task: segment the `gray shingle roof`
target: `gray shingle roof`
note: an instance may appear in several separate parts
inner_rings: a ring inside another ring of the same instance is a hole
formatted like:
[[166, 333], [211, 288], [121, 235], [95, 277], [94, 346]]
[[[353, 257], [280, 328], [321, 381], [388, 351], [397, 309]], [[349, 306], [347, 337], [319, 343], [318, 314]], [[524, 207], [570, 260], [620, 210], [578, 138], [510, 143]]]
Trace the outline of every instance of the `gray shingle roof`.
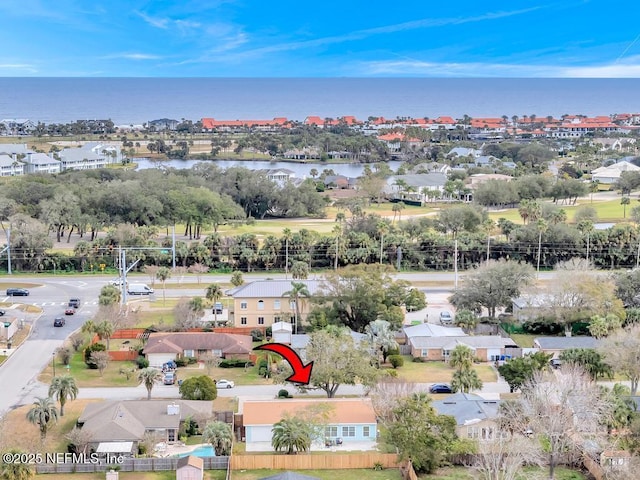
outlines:
[[593, 349], [597, 348], [600, 343], [598, 339], [588, 336], [579, 336], [575, 337], [538, 337], [534, 339], [534, 345], [538, 345], [542, 350], [562, 350], [576, 348], [586, 348]]
[[150, 334], [146, 345], [143, 351], [144, 354], [155, 353], [180, 353], [184, 350], [221, 350], [223, 354], [249, 354], [252, 349], [252, 341], [251, 336], [246, 335], [206, 332], [171, 332], [169, 333], [159, 332]]
[[465, 336], [463, 337], [414, 337], [409, 340], [414, 348], [441, 348], [447, 350], [452, 350], [458, 345], [466, 345], [472, 348], [503, 348], [507, 345], [511, 345], [515, 347], [516, 345], [511, 339], [498, 336]]
[[427, 323], [422, 323], [422, 324], [405, 327], [404, 332], [407, 338], [420, 337], [464, 337], [466, 335], [462, 329], [457, 327], [448, 327]]
[[[125, 441], [136, 441], [142, 439], [146, 430], [169, 428], [178, 428], [180, 421], [190, 416], [194, 417], [203, 414], [211, 415], [212, 411], [212, 405], [210, 401], [175, 400], [142, 400], [140, 401], [110, 401], [88, 404], [78, 420], [83, 426], [82, 428], [92, 433], [92, 442]], [[179, 405], [179, 413], [175, 415], [167, 415], [167, 407], [170, 403]]]
[[458, 425], [463, 425], [478, 420], [495, 419], [498, 415], [500, 400], [486, 400], [479, 396], [474, 394], [457, 393], [446, 398], [446, 399], [432, 402], [432, 405], [437, 412], [442, 415], [449, 415], [454, 417]]
[[434, 173], [405, 175], [398, 175], [389, 177], [388, 184], [393, 185], [399, 180], [404, 181], [409, 186], [417, 188], [422, 187], [435, 187], [444, 186], [446, 183], [448, 178], [446, 174], [438, 172], [432, 172]]
[[284, 294], [292, 289], [292, 282], [301, 283], [305, 284], [310, 294], [313, 295], [320, 293], [323, 282], [319, 280], [259, 280], [232, 289], [227, 291], [226, 294], [235, 298], [281, 298]]

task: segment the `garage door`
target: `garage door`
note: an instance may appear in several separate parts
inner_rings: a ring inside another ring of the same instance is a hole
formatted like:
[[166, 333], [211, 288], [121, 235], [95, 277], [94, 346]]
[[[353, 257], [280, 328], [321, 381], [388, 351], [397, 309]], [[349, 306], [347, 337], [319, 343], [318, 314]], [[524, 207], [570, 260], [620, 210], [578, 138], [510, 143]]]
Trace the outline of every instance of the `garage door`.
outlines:
[[254, 442], [271, 442], [272, 437], [271, 426], [250, 426], [250, 436], [248, 436], [247, 441]]
[[175, 354], [165, 353], [156, 353], [152, 354], [148, 354], [147, 357], [149, 361], [150, 366], [157, 367], [162, 367], [163, 364], [171, 360], [175, 360]]

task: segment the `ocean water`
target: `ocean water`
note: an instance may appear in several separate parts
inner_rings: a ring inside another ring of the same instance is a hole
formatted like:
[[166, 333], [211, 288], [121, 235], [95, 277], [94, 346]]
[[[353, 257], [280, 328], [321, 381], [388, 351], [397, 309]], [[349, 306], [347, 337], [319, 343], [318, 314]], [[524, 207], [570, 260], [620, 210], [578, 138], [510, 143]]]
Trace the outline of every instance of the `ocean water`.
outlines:
[[25, 118], [46, 123], [75, 121], [81, 119], [111, 119], [117, 124], [140, 124], [158, 118], [190, 119], [196, 121], [203, 117], [222, 119], [267, 119], [283, 116], [293, 120], [301, 120], [310, 115], [329, 117], [353, 115], [363, 120], [370, 116], [429, 118], [445, 115], [460, 118], [466, 114], [472, 117], [512, 115], [560, 116], [566, 114], [602, 115], [640, 112], [640, 79], [507, 79], [377, 78], [373, 79], [351, 78], [261, 78], [0, 78], [0, 118]]

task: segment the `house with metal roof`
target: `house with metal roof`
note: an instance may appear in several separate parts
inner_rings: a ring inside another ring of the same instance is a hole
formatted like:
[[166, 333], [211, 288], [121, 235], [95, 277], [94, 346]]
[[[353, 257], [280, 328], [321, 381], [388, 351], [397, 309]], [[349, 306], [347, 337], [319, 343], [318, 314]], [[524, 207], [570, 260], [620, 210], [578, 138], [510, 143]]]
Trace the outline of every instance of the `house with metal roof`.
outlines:
[[500, 434], [499, 428], [497, 422], [500, 400], [486, 400], [478, 395], [469, 393], [457, 393], [447, 397], [443, 400], [432, 401], [432, 407], [441, 415], [448, 415], [456, 418], [456, 432], [460, 438], [464, 438], [475, 439], [479, 441], [486, 441], [494, 439]]
[[[277, 322], [288, 321], [295, 316], [296, 308], [295, 302], [288, 298], [288, 294], [292, 289], [292, 282], [304, 283], [311, 297], [320, 293], [323, 282], [319, 280], [259, 280], [226, 291], [227, 295], [233, 298], [233, 303], [229, 313], [229, 319], [235, 326], [265, 328]], [[303, 320], [310, 310], [310, 302], [306, 299], [300, 301], [299, 308]]]
[[44, 153], [38, 153], [28, 152], [22, 161], [25, 163], [25, 171], [28, 173], [46, 173], [53, 174], [58, 173], [63, 169], [60, 161]]

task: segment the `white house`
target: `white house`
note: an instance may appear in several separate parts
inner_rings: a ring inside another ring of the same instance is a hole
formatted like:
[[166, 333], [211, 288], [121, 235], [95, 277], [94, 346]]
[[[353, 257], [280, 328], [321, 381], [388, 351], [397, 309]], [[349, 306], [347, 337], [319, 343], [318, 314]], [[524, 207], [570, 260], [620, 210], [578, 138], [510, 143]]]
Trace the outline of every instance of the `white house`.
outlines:
[[15, 158], [11, 156], [4, 154], [0, 154], [0, 176], [4, 177], [13, 176], [17, 176], [25, 174], [25, 164], [19, 161]]
[[46, 173], [53, 174], [58, 173], [62, 170], [60, 161], [44, 153], [36, 153], [28, 152], [24, 158], [26, 173]]
[[122, 155], [118, 146], [91, 142], [85, 144], [78, 148], [68, 148], [63, 150], [58, 153], [62, 166], [63, 170], [73, 169], [76, 170], [81, 170], [105, 168], [109, 165], [121, 161]]
[[620, 161], [622, 162], [615, 163], [607, 167], [600, 167], [592, 171], [592, 181], [596, 181], [603, 184], [612, 184], [618, 181], [623, 172], [633, 172], [640, 171], [640, 167], [637, 166], [627, 161]]

